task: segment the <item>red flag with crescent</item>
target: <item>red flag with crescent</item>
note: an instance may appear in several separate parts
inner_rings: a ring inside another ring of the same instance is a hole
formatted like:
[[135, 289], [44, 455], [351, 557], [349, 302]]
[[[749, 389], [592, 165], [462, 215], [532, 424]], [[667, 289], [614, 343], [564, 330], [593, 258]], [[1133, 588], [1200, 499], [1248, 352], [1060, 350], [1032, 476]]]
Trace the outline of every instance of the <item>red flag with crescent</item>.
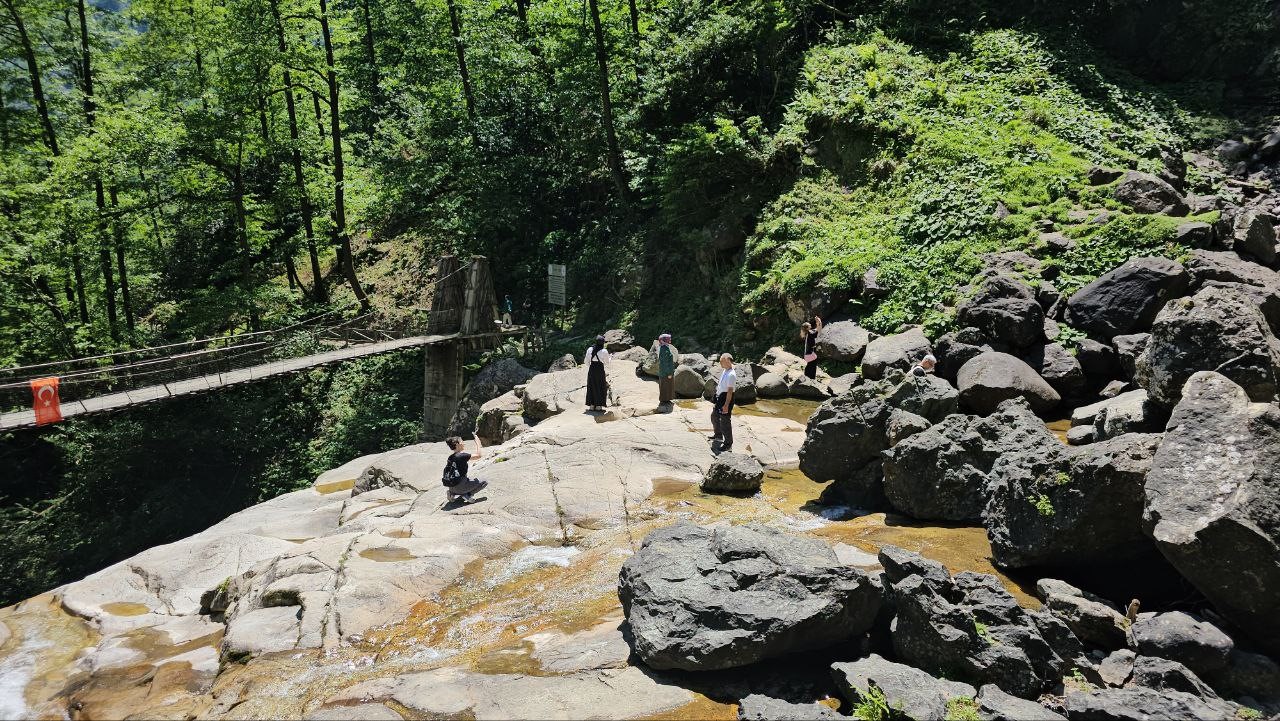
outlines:
[[45, 425], [61, 421], [63, 417], [60, 410], [59, 387], [59, 377], [48, 377], [46, 378], [34, 379], [30, 381], [33, 395], [33, 405], [36, 425]]

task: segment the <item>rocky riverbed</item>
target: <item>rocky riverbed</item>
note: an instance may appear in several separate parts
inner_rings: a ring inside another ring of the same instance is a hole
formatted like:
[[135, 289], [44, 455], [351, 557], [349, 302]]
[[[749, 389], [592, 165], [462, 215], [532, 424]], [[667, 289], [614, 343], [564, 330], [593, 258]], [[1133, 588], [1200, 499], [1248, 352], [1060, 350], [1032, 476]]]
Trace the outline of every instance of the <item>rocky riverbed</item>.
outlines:
[[[634, 660], [624, 633], [616, 586], [618, 570], [648, 532], [681, 520], [702, 524], [758, 522], [829, 542], [850, 564], [874, 564], [874, 553], [888, 542], [924, 552], [957, 570], [994, 572], [982, 529], [922, 526], [880, 514], [856, 516], [851, 508], [818, 506], [819, 486], [795, 470], [806, 418], [818, 403], [790, 400], [764, 402], [737, 417], [738, 447], [768, 468], [760, 493], [740, 497], [704, 494], [697, 487], [713, 460], [706, 401], [686, 401], [668, 413], [652, 412], [656, 385], [635, 375], [633, 363], [616, 360], [609, 369], [617, 403], [605, 416], [585, 414], [562, 397], [566, 409], [491, 450], [474, 468], [491, 483], [481, 503], [445, 508], [438, 473], [447, 452], [441, 444], [410, 447], [355, 461], [322, 475], [312, 487], [254, 506], [189, 539], [155, 548], [87, 578], [0, 611], [0, 717], [91, 718], [135, 716], [370, 718], [449, 714], [495, 717], [734, 717], [736, 693], [678, 673], [656, 674]], [[1020, 585], [1005, 581], [1027, 604], [1036, 604]], [[821, 681], [812, 690], [815, 700], [832, 691]]]

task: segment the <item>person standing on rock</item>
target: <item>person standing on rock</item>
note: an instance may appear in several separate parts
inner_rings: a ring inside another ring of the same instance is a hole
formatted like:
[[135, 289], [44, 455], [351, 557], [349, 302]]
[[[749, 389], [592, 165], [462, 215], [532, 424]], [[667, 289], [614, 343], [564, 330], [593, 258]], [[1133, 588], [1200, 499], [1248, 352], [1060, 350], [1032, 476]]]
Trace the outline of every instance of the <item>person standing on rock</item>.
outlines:
[[804, 374], [808, 379], [815, 379], [817, 369], [816, 338], [822, 327], [822, 319], [815, 315], [812, 323], [807, 322], [802, 325], [801, 338], [804, 344], [804, 353], [803, 358], [806, 363]]
[[456, 435], [446, 439], [447, 446], [453, 451], [447, 460], [442, 477], [443, 484], [446, 488], [446, 503], [460, 499], [468, 504], [473, 501], [473, 495], [487, 487], [487, 482], [469, 477], [469, 460], [482, 458], [482, 447], [480, 439], [476, 437], [476, 450], [474, 454], [466, 452], [463, 440]]
[[724, 369], [717, 384], [711, 419], [713, 430], [712, 440], [722, 440], [720, 452], [728, 452], [732, 450], [733, 443], [732, 416], [733, 402], [736, 385], [736, 372], [733, 366], [733, 357], [727, 353], [722, 353], [719, 359], [720, 366]]
[[676, 360], [672, 345], [672, 336], [668, 333], [664, 333], [659, 336], [658, 363], [659, 406], [666, 406], [672, 403], [674, 396], [674, 375], [676, 368]]
[[608, 388], [605, 369], [605, 365], [610, 359], [610, 355], [605, 346], [605, 339], [603, 335], [598, 335], [594, 344], [588, 348], [584, 360], [584, 365], [588, 366], [586, 404], [590, 410], [599, 411], [607, 404]]

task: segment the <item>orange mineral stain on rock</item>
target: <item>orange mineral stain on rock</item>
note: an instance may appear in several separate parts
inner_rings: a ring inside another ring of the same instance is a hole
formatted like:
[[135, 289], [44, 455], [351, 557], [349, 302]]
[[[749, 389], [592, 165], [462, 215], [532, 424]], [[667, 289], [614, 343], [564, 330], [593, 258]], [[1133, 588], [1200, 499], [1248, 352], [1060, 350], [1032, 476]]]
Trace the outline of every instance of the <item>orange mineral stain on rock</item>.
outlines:
[[102, 605], [102, 610], [110, 615], [126, 617], [143, 615], [152, 611], [146, 604], [127, 602], [110, 602]]
[[351, 479], [339, 480], [315, 485], [314, 488], [318, 493], [327, 495], [352, 489], [356, 479], [352, 478]]

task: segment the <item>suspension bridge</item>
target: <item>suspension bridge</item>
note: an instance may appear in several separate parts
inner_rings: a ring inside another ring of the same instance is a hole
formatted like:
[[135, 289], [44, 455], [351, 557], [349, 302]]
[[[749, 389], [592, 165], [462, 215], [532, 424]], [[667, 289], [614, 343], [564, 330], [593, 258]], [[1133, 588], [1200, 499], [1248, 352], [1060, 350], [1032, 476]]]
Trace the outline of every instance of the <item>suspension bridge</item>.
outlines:
[[426, 353], [423, 419], [426, 438], [442, 435], [462, 396], [462, 371], [466, 353], [496, 347], [510, 338], [527, 336], [526, 327], [501, 325], [487, 258], [477, 256], [462, 264], [455, 256], [442, 256], [437, 264], [431, 303], [424, 321], [412, 321], [393, 328], [375, 326], [372, 312], [344, 320], [341, 308], [279, 329], [218, 337], [69, 360], [0, 369], [0, 411], [26, 405], [23, 409], [0, 413], [0, 432], [36, 426], [38, 417], [32, 406], [32, 382], [56, 376], [62, 418], [116, 412], [185, 395], [212, 392], [270, 378], [291, 375], [356, 359], [422, 347]]

